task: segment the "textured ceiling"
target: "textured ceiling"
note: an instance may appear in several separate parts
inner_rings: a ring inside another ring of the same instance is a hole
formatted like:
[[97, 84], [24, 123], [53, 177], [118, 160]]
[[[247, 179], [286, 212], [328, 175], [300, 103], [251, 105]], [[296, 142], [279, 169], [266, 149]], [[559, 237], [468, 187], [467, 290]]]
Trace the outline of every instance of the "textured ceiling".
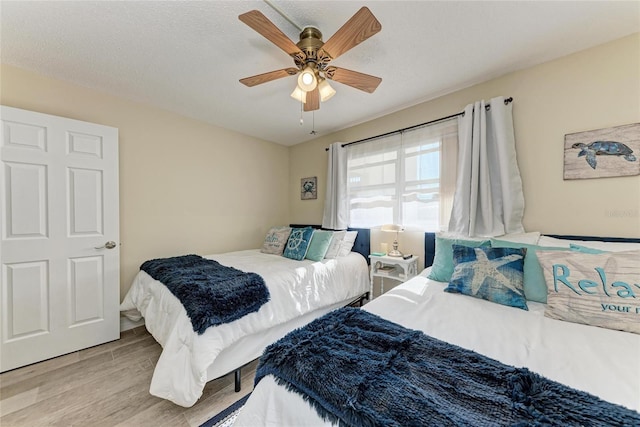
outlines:
[[300, 104], [288, 96], [296, 85], [294, 76], [247, 89], [237, 79], [291, 66], [294, 62], [282, 51], [237, 19], [238, 15], [253, 9], [260, 10], [296, 43], [299, 31], [263, 1], [0, 1], [0, 61], [161, 108], [276, 143], [293, 145], [316, 137], [310, 134], [313, 121], [319, 135], [330, 133], [489, 79], [640, 31], [640, 1], [567, 1], [510, 2], [468, 1], [275, 1], [271, 2], [301, 28], [310, 24], [322, 30], [325, 41], [361, 7], [366, 4], [382, 24], [382, 31], [333, 61], [333, 65], [381, 77], [383, 81], [373, 95], [333, 82], [337, 94], [313, 113], [304, 113], [304, 125], [300, 125]]

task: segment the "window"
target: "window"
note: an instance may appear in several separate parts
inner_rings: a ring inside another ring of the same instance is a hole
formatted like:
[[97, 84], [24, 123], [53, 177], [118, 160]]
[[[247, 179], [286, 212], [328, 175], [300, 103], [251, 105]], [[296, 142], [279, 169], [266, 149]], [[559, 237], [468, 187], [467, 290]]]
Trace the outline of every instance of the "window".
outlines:
[[392, 223], [415, 229], [430, 231], [438, 231], [447, 227], [455, 184], [455, 174], [457, 151], [457, 121], [449, 120], [440, 123], [406, 131], [374, 140], [348, 146], [347, 174], [350, 217], [350, 226], [368, 228]]

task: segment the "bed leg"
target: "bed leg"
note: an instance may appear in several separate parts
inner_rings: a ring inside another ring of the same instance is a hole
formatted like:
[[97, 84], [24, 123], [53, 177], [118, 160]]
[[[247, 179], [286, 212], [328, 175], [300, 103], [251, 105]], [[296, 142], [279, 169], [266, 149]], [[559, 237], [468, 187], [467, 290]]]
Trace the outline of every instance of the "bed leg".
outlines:
[[235, 392], [239, 392], [241, 389], [241, 368], [237, 368], [234, 373], [235, 381]]
[[360, 304], [361, 308], [364, 304], [364, 299], [366, 298], [369, 302], [370, 300], [370, 294], [368, 291], [365, 296], [362, 299], [361, 297]]

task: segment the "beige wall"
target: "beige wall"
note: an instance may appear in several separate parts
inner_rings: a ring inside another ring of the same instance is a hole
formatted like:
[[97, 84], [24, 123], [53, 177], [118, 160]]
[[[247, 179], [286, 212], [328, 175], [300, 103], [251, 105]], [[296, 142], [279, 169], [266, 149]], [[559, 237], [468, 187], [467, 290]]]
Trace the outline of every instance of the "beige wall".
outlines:
[[[564, 134], [640, 122], [640, 33], [531, 68], [512, 73], [363, 124], [290, 148], [291, 195], [299, 188], [300, 177], [318, 175], [318, 201], [301, 201], [298, 196], [291, 199], [292, 223], [320, 223], [326, 187], [326, 146], [335, 141], [348, 142], [413, 125], [459, 112], [470, 102], [502, 95], [514, 97], [513, 110], [518, 160], [523, 180], [526, 209], [524, 219], [525, 229], [552, 234], [571, 234], [605, 236], [640, 237], [640, 176], [586, 180], [563, 181], [563, 146]], [[410, 252], [418, 252], [421, 244], [408, 242]], [[377, 237], [372, 237], [372, 249], [377, 250]], [[331, 102], [339, 102], [339, 92]], [[390, 74], [382, 79], [394, 78]], [[329, 103], [321, 108], [331, 108]]]
[[[526, 205], [524, 224], [527, 229], [553, 233], [640, 237], [640, 176], [591, 180], [563, 181], [563, 137], [567, 133], [640, 122], [640, 33], [551, 62], [507, 75], [348, 129], [288, 148], [212, 126], [171, 113], [5, 65], [0, 68], [0, 104], [112, 126], [120, 130], [121, 297], [126, 292], [141, 262], [149, 258], [189, 252], [210, 253], [258, 247], [268, 227], [275, 224], [321, 222], [326, 182], [326, 146], [335, 141], [347, 142], [390, 131], [461, 111], [467, 103], [500, 95], [515, 97], [513, 106], [519, 164], [523, 176]], [[318, 199], [301, 201], [299, 195], [300, 178], [317, 175], [319, 184]], [[406, 234], [400, 238], [405, 251], [421, 254], [421, 242]], [[374, 233], [372, 240], [375, 250], [381, 237]]]
[[121, 299], [128, 288], [141, 263], [150, 258], [188, 253], [206, 254], [259, 247], [269, 226], [276, 224], [286, 224], [288, 220], [288, 201], [289, 163], [287, 147], [259, 140], [171, 113], [5, 65], [0, 70], [0, 104], [119, 128], [120, 183]]

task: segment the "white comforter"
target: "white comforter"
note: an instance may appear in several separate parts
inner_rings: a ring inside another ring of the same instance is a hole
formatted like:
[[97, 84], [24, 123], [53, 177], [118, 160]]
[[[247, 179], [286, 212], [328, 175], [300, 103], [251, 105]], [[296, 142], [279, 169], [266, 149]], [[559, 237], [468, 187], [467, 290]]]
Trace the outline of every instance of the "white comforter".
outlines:
[[156, 366], [150, 388], [150, 393], [183, 406], [192, 406], [200, 397], [207, 378], [207, 370], [215, 361], [220, 352], [242, 338], [268, 329], [315, 310], [357, 297], [369, 290], [368, 268], [365, 259], [359, 254], [353, 252], [346, 257], [318, 262], [308, 260], [298, 261], [275, 255], [262, 254], [258, 249], [208, 256], [224, 265], [234, 267], [243, 271], [258, 273], [263, 277], [270, 293], [270, 300], [257, 311], [230, 323], [208, 328], [202, 336], [195, 332], [182, 304], [164, 285], [142, 271], [138, 273], [120, 308], [132, 321], [144, 316], [146, 328], [164, 348]]
[[[577, 389], [585, 391], [611, 402], [640, 412], [640, 335], [560, 321], [544, 317], [544, 304], [528, 302], [529, 311], [504, 306], [467, 296], [442, 292], [446, 284], [428, 280], [424, 271], [420, 276], [412, 279], [366, 305], [364, 309], [407, 327], [420, 330], [434, 337], [478, 352], [513, 366], [527, 366], [533, 371]], [[282, 426], [306, 426], [329, 425], [297, 394], [277, 385], [272, 376], [267, 376], [258, 384], [237, 418], [234, 427], [263, 425]]]

